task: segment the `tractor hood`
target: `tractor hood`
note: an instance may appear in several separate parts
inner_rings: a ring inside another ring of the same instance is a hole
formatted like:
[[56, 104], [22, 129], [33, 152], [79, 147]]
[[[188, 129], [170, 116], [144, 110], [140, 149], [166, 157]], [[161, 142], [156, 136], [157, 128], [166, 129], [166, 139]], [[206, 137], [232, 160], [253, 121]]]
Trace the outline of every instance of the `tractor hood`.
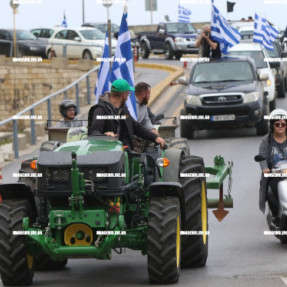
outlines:
[[53, 152], [70, 152], [74, 151], [79, 155], [88, 155], [93, 152], [96, 151], [121, 151], [123, 150], [123, 146], [121, 142], [114, 138], [105, 136], [98, 136], [94, 137], [86, 138], [83, 140], [66, 143], [62, 145]]

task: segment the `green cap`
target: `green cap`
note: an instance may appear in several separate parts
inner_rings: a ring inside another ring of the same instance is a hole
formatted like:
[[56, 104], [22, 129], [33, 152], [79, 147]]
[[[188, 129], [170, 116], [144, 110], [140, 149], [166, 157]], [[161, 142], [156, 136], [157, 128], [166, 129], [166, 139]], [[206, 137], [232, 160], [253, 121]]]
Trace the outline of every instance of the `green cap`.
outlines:
[[128, 91], [132, 90], [130, 91], [135, 91], [135, 88], [130, 86], [128, 82], [126, 80], [122, 79], [118, 79], [116, 80], [112, 83], [111, 90], [117, 92], [123, 92]]

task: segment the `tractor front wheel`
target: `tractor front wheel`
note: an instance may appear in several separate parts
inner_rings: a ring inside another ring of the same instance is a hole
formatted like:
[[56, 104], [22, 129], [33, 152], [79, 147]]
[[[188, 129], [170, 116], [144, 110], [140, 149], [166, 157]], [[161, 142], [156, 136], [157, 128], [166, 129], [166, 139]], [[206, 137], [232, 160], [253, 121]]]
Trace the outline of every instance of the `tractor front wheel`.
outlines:
[[[182, 235], [181, 266], [184, 267], [201, 267], [205, 265], [208, 254], [208, 220], [207, 201], [206, 182], [205, 178], [195, 177], [180, 177], [179, 181], [184, 188], [184, 215], [182, 219], [182, 231], [187, 234]], [[195, 173], [204, 173], [205, 171], [203, 159], [200, 157], [183, 155], [180, 164], [180, 173], [184, 174]]]
[[180, 204], [178, 198], [165, 196], [167, 197], [152, 198], [150, 205], [147, 244], [147, 251], [148, 269], [149, 279], [152, 283], [169, 284], [176, 283], [178, 280], [180, 272], [180, 253], [181, 247], [180, 230], [181, 226], [180, 211]]

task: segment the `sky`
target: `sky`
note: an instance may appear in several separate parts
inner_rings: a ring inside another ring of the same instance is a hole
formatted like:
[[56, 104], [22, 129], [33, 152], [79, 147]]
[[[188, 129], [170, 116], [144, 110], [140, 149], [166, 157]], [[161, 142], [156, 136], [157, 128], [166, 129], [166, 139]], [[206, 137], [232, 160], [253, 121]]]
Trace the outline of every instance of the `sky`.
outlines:
[[[82, 0], [18, 0], [20, 3], [16, 17], [16, 28], [23, 29], [30, 29], [42, 27], [49, 28], [60, 25], [63, 19], [63, 13], [65, 12], [68, 27], [76, 27], [82, 24]], [[229, 0], [235, 2], [234, 13], [228, 13], [228, 19], [233, 20], [238, 20], [244, 17], [252, 16], [256, 13], [266, 18], [281, 29], [285, 29], [287, 24], [287, 19], [286, 15], [287, 9], [287, 0]], [[157, 0], [157, 11], [153, 12], [153, 24], [157, 24], [164, 20], [165, 15], [168, 15], [171, 21], [177, 21], [178, 5], [179, 4], [192, 11], [191, 22], [199, 22], [210, 21], [211, 9], [211, 0]], [[151, 24], [151, 13], [145, 10], [145, 0], [128, 0], [128, 21], [129, 25]], [[84, 0], [85, 6], [85, 22], [107, 22], [107, 9], [101, 4], [102, 0]], [[0, 0], [0, 28], [13, 28], [13, 16], [12, 9], [9, 4], [11, 0]], [[120, 23], [124, 7], [123, 0], [111, 0], [115, 3], [109, 9], [111, 19], [113, 23], [120, 25]], [[215, 5], [225, 17], [227, 16], [226, 9], [226, 0], [214, 0]]]

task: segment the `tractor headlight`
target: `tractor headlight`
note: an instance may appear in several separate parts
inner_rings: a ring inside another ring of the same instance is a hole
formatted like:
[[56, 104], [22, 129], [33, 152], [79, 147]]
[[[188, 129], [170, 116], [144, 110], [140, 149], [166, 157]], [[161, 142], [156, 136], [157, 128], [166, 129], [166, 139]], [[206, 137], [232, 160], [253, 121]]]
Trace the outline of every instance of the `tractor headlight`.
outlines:
[[200, 98], [197, 96], [191, 95], [187, 95], [185, 99], [187, 104], [192, 105], [202, 105]]
[[244, 101], [244, 103], [248, 103], [257, 101], [259, 98], [259, 93], [257, 92], [253, 92], [251, 93], [245, 94]]

